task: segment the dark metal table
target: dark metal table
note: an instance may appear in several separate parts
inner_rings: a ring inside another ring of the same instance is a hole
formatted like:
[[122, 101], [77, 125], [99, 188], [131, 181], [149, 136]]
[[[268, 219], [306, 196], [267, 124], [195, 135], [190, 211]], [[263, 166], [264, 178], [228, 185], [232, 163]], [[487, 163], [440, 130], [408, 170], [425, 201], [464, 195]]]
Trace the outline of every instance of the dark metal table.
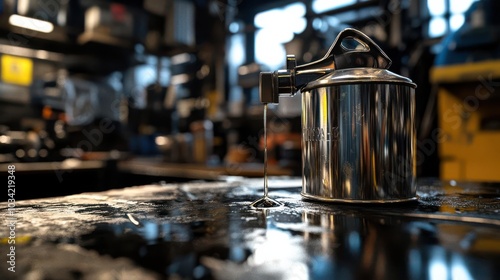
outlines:
[[[161, 184], [44, 199], [17, 201], [15, 209], [15, 273], [8, 271], [9, 231], [7, 225], [0, 228], [3, 259], [0, 272], [0, 279], [267, 279], [496, 279], [500, 268], [500, 187], [494, 185], [420, 180], [418, 191], [419, 199], [416, 203], [392, 205], [353, 205], [320, 203], [302, 200], [300, 196], [300, 180], [292, 178], [270, 180], [270, 195], [286, 205], [282, 209], [264, 211], [251, 209], [247, 205], [261, 195], [262, 179], [236, 179], [223, 182], [194, 182], [179, 184]], [[0, 208], [2, 217], [7, 218], [7, 203], [1, 203]]]

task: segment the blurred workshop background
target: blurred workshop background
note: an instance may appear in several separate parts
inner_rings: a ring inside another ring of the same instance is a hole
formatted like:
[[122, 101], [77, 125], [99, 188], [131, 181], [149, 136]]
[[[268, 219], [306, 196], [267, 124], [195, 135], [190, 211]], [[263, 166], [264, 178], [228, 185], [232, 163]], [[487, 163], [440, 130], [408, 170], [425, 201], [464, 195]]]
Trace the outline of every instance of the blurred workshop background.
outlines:
[[[2, 0], [0, 7], [0, 169], [3, 174], [9, 164], [16, 164], [17, 199], [59, 195], [116, 188], [161, 181], [172, 182], [195, 179], [214, 180], [223, 176], [262, 177], [263, 149], [263, 107], [259, 100], [258, 85], [259, 72], [285, 68], [286, 54], [295, 54], [299, 65], [322, 58], [339, 32], [347, 27], [357, 28], [375, 40], [392, 60], [391, 71], [409, 77], [416, 83], [417, 163], [418, 178], [430, 177], [448, 180], [499, 181], [498, 162], [500, 155], [500, 94], [496, 91], [500, 83], [500, 17], [494, 16], [500, 9], [500, 2], [492, 0], [315, 0], [309, 1], [215, 0]], [[269, 107], [269, 175], [301, 176], [301, 157], [300, 96], [294, 96]], [[30, 186], [30, 191], [23, 191], [24, 186]]]

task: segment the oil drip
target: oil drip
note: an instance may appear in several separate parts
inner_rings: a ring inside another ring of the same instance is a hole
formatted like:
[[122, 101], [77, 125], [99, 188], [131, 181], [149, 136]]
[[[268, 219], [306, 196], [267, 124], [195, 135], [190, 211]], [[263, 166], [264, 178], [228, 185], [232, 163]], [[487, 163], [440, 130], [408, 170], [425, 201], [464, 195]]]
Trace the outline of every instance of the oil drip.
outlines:
[[259, 199], [251, 203], [250, 207], [260, 209], [279, 207], [284, 206], [279, 202], [270, 198], [268, 195], [268, 180], [267, 167], [268, 163], [267, 154], [267, 115], [268, 105], [267, 102], [264, 106], [263, 116], [264, 128], [264, 185], [264, 196]]

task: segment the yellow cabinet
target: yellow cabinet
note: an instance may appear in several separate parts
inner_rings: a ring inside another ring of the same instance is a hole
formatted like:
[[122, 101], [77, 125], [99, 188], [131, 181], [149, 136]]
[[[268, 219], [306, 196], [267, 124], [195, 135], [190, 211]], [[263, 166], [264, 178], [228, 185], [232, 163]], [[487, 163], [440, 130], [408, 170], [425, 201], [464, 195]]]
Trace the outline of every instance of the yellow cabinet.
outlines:
[[434, 67], [431, 72], [431, 81], [438, 87], [438, 121], [439, 127], [444, 135], [439, 144], [440, 170], [441, 178], [447, 180], [492, 181], [500, 182], [500, 127], [500, 77], [500, 60], [488, 61], [438, 67]]

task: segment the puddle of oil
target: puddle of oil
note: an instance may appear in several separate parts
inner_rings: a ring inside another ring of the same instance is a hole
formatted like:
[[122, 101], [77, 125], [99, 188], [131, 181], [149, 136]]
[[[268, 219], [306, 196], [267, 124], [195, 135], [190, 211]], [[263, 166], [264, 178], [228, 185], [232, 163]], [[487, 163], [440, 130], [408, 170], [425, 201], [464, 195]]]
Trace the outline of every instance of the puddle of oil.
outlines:
[[268, 180], [267, 167], [268, 163], [267, 152], [267, 115], [268, 105], [267, 102], [264, 106], [263, 116], [264, 134], [264, 191], [264, 196], [251, 203], [250, 207], [257, 209], [279, 208], [283, 206], [283, 204], [273, 199], [268, 196]]

